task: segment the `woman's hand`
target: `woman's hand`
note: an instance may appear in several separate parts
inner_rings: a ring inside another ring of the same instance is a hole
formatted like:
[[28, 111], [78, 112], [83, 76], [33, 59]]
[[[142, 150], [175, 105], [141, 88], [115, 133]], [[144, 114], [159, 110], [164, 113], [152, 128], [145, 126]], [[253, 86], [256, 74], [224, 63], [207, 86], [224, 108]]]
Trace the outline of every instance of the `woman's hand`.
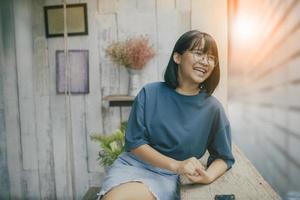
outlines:
[[178, 161], [176, 167], [175, 166], [176, 170], [175, 168], [176, 173], [180, 175], [181, 174], [183, 174], [193, 176], [198, 176], [202, 174], [205, 169], [204, 167], [198, 159], [194, 157], [192, 157], [183, 161]]
[[177, 174], [182, 175], [184, 175], [193, 183], [208, 184], [212, 182], [212, 178], [209, 173], [205, 170], [205, 168], [202, 164], [197, 158], [193, 157], [190, 158], [183, 161], [178, 161], [177, 165], [175, 170]]
[[196, 176], [194, 175], [185, 174], [186, 177], [193, 183], [208, 184], [212, 182], [213, 181], [211, 177], [207, 171], [205, 170], [201, 170], [200, 173], [201, 174]]

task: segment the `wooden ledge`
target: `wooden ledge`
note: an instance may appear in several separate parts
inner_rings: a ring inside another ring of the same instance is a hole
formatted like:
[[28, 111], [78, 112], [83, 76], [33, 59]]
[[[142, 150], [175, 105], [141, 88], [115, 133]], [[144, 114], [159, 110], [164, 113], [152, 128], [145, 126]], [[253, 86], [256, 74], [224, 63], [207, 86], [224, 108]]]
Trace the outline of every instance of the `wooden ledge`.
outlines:
[[[214, 200], [215, 195], [230, 194], [234, 194], [237, 200], [280, 200], [280, 197], [263, 178], [248, 159], [246, 157], [238, 148], [237, 146], [233, 144], [233, 154], [235, 158], [235, 163], [231, 169], [212, 183], [208, 185], [192, 184], [194, 185], [182, 185], [180, 188], [181, 200]], [[100, 189], [97, 187], [91, 187], [85, 195], [83, 199], [86, 200], [92, 199], [95, 200]], [[208, 156], [208, 152], [200, 160], [205, 166]]]
[[[234, 194], [236, 199], [237, 200], [248, 200], [252, 199], [267, 200], [280, 200], [280, 197], [263, 178], [255, 168], [252, 164], [235, 144], [233, 144], [233, 154], [235, 158], [235, 163], [231, 169], [212, 183], [208, 185], [202, 185], [198, 184], [190, 185], [185, 185], [181, 186], [181, 200], [214, 200], [215, 195], [230, 194]], [[208, 156], [208, 152], [200, 160], [205, 166]]]

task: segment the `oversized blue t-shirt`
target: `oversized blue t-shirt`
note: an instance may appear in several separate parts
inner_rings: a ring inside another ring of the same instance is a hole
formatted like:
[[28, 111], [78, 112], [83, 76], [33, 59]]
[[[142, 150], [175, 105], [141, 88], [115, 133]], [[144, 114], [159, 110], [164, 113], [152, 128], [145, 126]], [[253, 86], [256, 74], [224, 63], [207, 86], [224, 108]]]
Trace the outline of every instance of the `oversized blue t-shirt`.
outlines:
[[177, 160], [184, 160], [192, 157], [201, 158], [207, 149], [210, 155], [208, 159], [207, 166], [209, 166], [216, 158], [223, 159], [227, 164], [229, 170], [235, 161], [231, 149], [231, 134], [230, 125], [223, 108], [220, 102], [214, 97], [209, 95], [203, 90], [196, 95], [189, 96], [181, 94], [167, 85], [165, 82], [153, 82], [145, 85], [139, 92], [134, 101], [128, 120], [128, 124], [125, 133], [125, 151], [129, 151], [142, 145], [147, 144], [164, 155]]

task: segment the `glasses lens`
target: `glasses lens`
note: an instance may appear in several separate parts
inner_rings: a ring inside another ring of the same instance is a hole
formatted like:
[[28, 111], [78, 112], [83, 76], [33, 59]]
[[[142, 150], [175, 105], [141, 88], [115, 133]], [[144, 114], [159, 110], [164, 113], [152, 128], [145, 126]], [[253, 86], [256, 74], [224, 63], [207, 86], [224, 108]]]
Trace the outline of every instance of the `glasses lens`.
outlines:
[[209, 65], [214, 66], [216, 65], [216, 60], [214, 56], [210, 55], [208, 55], [207, 58]]
[[212, 55], [205, 54], [200, 52], [192, 52], [193, 54], [194, 60], [197, 62], [208, 63], [209, 65], [214, 67], [216, 64], [216, 60], [214, 56]]

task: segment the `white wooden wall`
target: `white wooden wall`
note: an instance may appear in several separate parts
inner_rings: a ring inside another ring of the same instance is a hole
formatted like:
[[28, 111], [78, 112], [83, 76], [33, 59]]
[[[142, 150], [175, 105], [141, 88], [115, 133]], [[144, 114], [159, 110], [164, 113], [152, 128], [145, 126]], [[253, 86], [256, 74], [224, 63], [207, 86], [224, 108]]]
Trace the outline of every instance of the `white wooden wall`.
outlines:
[[[123, 68], [115, 65], [105, 56], [104, 49], [111, 41], [124, 39], [131, 36], [148, 35], [157, 53], [154, 59], [149, 62], [141, 74], [141, 86], [146, 83], [154, 81], [163, 80], [163, 74], [175, 42], [180, 35], [192, 28], [198, 28], [205, 27], [200, 24], [191, 25], [192, 21], [207, 20], [197, 8], [202, 0], [88, 0], [84, 1], [76, 0], [69, 0], [68, 3], [87, 3], [89, 35], [85, 36], [68, 37], [69, 49], [89, 49], [89, 72], [90, 93], [85, 95], [72, 95], [71, 99], [72, 121], [72, 141], [66, 141], [64, 96], [56, 94], [55, 75], [55, 51], [64, 49], [64, 41], [62, 37], [56, 38], [45, 38], [43, 6], [61, 4], [62, 0], [4, 0], [0, 2], [1, 7], [0, 24], [0, 66], [0, 157], [1, 161], [0, 170], [1, 179], [0, 184], [0, 199], [9, 197], [14, 198], [41, 199], [81, 199], [90, 186], [99, 186], [103, 177], [103, 170], [96, 161], [98, 146], [89, 140], [89, 135], [94, 132], [108, 134], [115, 130], [122, 120], [127, 120], [131, 108], [109, 108], [107, 102], [102, 101], [102, 97], [111, 94], [127, 94], [128, 72]], [[66, 150], [66, 142], [70, 144], [71, 157], [67, 161]], [[67, 173], [73, 175], [70, 183], [67, 179]], [[218, 4], [206, 4], [207, 9]]]
[[[10, 186], [9, 183], [9, 174], [7, 164], [7, 149], [6, 136], [5, 121], [5, 117], [4, 96], [4, 91], [3, 84], [5, 77], [3, 77], [3, 73], [4, 73], [3, 67], [5, 64], [5, 60], [3, 59], [5, 55], [4, 51], [3, 50], [5, 45], [7, 45], [8, 44], [3, 41], [3, 33], [2, 26], [3, 24], [1, 19], [3, 19], [4, 15], [2, 11], [3, 9], [7, 9], [6, 5], [2, 4], [0, 8], [0, 194], [0, 199], [9, 197]], [[9, 32], [9, 26], [8, 28], [7, 26], [8, 30]], [[8, 22], [11, 20], [7, 20]]]

